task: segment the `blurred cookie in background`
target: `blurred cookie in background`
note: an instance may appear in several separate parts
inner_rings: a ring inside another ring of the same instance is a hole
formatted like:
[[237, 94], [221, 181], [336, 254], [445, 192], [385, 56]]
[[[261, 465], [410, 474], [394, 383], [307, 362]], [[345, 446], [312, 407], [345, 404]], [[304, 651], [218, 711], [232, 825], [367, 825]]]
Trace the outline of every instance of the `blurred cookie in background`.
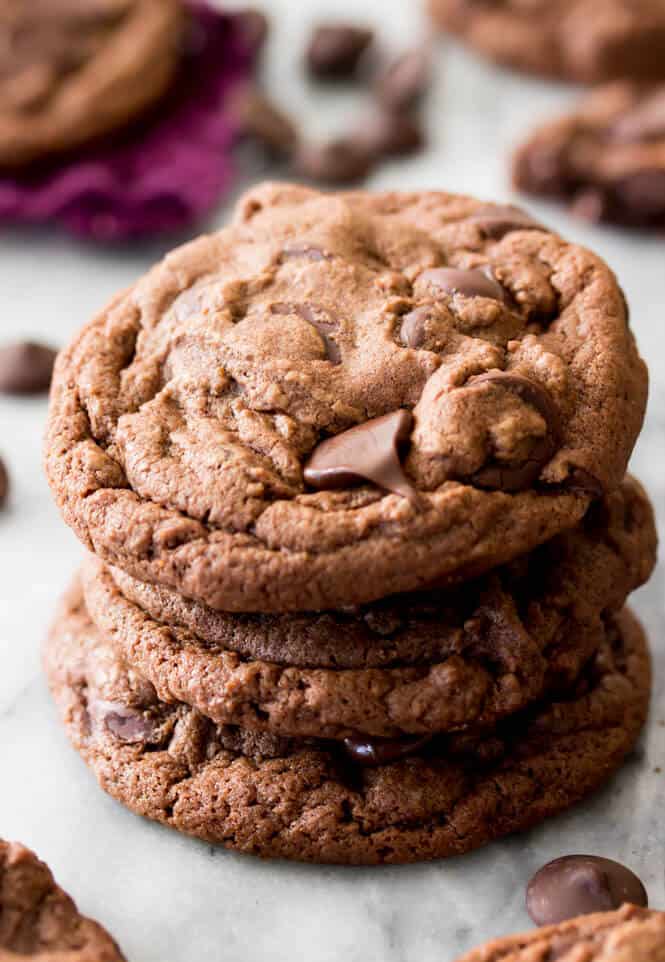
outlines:
[[539, 127], [517, 151], [513, 163], [513, 177], [516, 188], [524, 192], [566, 203], [575, 214], [592, 221], [606, 221], [629, 227], [665, 230], [665, 84], [654, 86], [618, 82], [597, 89], [572, 112]]

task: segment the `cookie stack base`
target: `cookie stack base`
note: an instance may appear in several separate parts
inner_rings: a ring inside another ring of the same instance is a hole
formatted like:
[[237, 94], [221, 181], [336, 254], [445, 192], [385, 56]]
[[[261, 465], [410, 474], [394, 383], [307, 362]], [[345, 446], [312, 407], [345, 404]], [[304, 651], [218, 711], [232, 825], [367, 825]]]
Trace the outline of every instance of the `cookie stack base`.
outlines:
[[84, 605], [80, 584], [76, 584], [63, 602], [44, 652], [48, 679], [70, 739], [107, 792], [135, 812], [202, 839], [255, 855], [321, 863], [368, 864], [413, 862], [461, 854], [514, 831], [523, 830], [566, 808], [599, 787], [618, 767], [633, 746], [646, 719], [650, 686], [650, 662], [644, 632], [627, 609], [608, 626], [606, 643], [571, 701], [543, 705], [487, 732], [435, 738], [420, 755], [370, 770], [351, 764], [335, 743], [275, 738], [217, 725], [183, 703], [161, 703], [150, 684], [125, 667], [92, 623]]

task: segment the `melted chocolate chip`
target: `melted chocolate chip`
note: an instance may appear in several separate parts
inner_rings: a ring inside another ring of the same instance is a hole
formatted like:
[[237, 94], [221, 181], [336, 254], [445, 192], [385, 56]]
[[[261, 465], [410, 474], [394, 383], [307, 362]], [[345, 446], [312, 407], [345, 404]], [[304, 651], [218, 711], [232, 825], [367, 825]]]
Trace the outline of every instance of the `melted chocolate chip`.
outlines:
[[378, 767], [392, 763], [418, 753], [422, 749], [431, 741], [433, 736], [428, 735], [420, 737], [408, 737], [397, 739], [372, 739], [361, 736], [344, 739], [343, 745], [346, 752], [353, 762], [364, 767]]
[[652, 96], [648, 97], [627, 113], [620, 116], [610, 128], [608, 132], [610, 139], [619, 143], [639, 143], [665, 138], [665, 89], [658, 89]]
[[0, 349], [0, 393], [14, 395], [32, 395], [46, 392], [49, 388], [57, 352], [49, 346], [33, 342], [17, 342]]
[[443, 291], [449, 294], [457, 294], [467, 297], [480, 297], [506, 302], [506, 291], [494, 277], [490, 270], [479, 269], [435, 268], [427, 270], [420, 275], [420, 280], [429, 286]]
[[595, 856], [572, 855], [557, 859], [547, 864], [536, 873], [528, 884], [526, 902], [529, 915], [537, 925], [555, 924], [577, 916], [597, 912], [615, 910], [625, 903], [646, 907], [648, 903], [648, 896], [640, 879], [626, 867], [612, 860]]
[[10, 487], [9, 475], [3, 460], [0, 458], [0, 508], [3, 508], [6, 504], [9, 493]]
[[333, 184], [342, 184], [355, 183], [364, 179], [371, 171], [374, 161], [372, 153], [365, 148], [363, 144], [353, 138], [340, 138], [340, 139], [318, 144], [316, 143], [303, 144], [297, 152], [294, 162], [295, 168], [300, 175], [310, 180]]
[[149, 742], [154, 736], [158, 726], [154, 720], [137, 711], [119, 706], [116, 710], [110, 711], [104, 716], [104, 723], [107, 729], [115, 736], [121, 740], [130, 743], [142, 743]]
[[477, 389], [489, 384], [511, 391], [527, 404], [535, 408], [545, 421], [547, 429], [544, 437], [536, 441], [527, 461], [515, 465], [493, 462], [474, 474], [471, 480], [474, 485], [491, 490], [516, 491], [524, 490], [537, 480], [544, 465], [550, 461], [561, 443], [561, 425], [558, 411], [548, 391], [536, 382], [522, 376], [500, 371], [495, 371], [473, 377], [467, 383], [464, 389]]
[[425, 325], [431, 314], [431, 309], [427, 306], [422, 306], [411, 311], [403, 317], [400, 332], [400, 336], [403, 344], [407, 347], [415, 349], [421, 347], [425, 340], [426, 330]]
[[519, 208], [511, 205], [493, 206], [482, 207], [467, 218], [468, 222], [476, 224], [483, 234], [487, 237], [495, 240], [499, 240], [512, 231], [521, 230], [543, 230], [542, 226], [527, 214]]
[[388, 65], [379, 78], [376, 90], [378, 99], [392, 109], [399, 111], [408, 110], [418, 105], [428, 88], [431, 80], [431, 53], [428, 45], [422, 45], [402, 55]]
[[307, 484], [319, 490], [346, 488], [369, 480], [383, 489], [399, 494], [415, 503], [419, 497], [403, 471], [397, 449], [409, 440], [413, 419], [409, 411], [399, 410], [366, 422], [322, 442], [313, 452], [304, 469], [304, 477]]
[[318, 79], [344, 79], [352, 77], [356, 72], [362, 57], [372, 42], [373, 34], [371, 30], [344, 23], [331, 23], [320, 25], [314, 29], [306, 53], [306, 63], [309, 74]]
[[296, 314], [317, 330], [324, 344], [327, 360], [336, 365], [341, 364], [341, 350], [331, 335], [338, 329], [338, 323], [326, 309], [310, 304], [280, 303], [271, 304], [271, 311], [275, 314]]

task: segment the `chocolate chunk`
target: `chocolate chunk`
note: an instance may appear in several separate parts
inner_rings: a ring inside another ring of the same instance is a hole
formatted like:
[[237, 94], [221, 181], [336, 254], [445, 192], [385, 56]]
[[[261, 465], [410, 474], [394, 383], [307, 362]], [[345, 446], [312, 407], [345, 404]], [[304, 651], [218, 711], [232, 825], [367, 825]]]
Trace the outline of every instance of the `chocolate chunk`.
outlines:
[[320, 443], [310, 457], [304, 469], [304, 479], [310, 486], [320, 490], [346, 488], [368, 480], [386, 490], [402, 495], [413, 502], [417, 502], [417, 493], [404, 473], [399, 459], [398, 448], [409, 440], [413, 421], [411, 413], [405, 410], [399, 410], [366, 422]]
[[232, 99], [230, 111], [233, 120], [241, 136], [254, 140], [270, 153], [277, 156], [290, 156], [295, 149], [298, 141], [298, 131], [291, 119], [258, 90], [248, 87], [238, 92]]
[[645, 907], [648, 903], [648, 896], [640, 879], [626, 867], [612, 860], [595, 856], [571, 855], [554, 860], [543, 867], [534, 875], [527, 887], [526, 903], [529, 915], [537, 925], [555, 924], [577, 916], [616, 909], [626, 902]]
[[425, 144], [425, 136], [421, 123], [407, 113], [388, 109], [379, 105], [358, 130], [356, 136], [364, 145], [368, 151], [378, 156], [405, 156], [422, 150]]
[[57, 352], [50, 347], [34, 342], [17, 342], [0, 349], [0, 393], [11, 395], [31, 395], [45, 393], [49, 388]]
[[9, 475], [4, 461], [0, 458], [0, 508], [3, 508], [6, 504], [10, 488], [10, 484]]
[[493, 490], [501, 490], [510, 492], [523, 490], [535, 482], [539, 476], [543, 467], [551, 460], [561, 443], [561, 427], [559, 413], [551, 397], [545, 388], [536, 382], [522, 376], [500, 371], [496, 371], [476, 376], [469, 379], [464, 389], [475, 389], [490, 384], [515, 393], [527, 404], [535, 408], [545, 421], [547, 429], [544, 437], [536, 441], [527, 460], [519, 464], [508, 464], [492, 462], [473, 475], [471, 482], [478, 487]]
[[613, 187], [614, 198], [618, 203], [622, 210], [626, 212], [627, 219], [643, 223], [654, 222], [665, 215], [665, 169], [652, 168], [635, 171], [615, 183]]
[[431, 80], [431, 54], [429, 45], [425, 44], [405, 53], [389, 64], [381, 74], [377, 83], [376, 91], [379, 101], [396, 111], [408, 110], [418, 105], [428, 88]]
[[318, 79], [344, 79], [352, 77], [356, 72], [362, 57], [372, 42], [373, 34], [371, 30], [344, 23], [330, 23], [317, 26], [312, 33], [306, 53], [306, 64], [309, 74]]
[[431, 308], [427, 306], [422, 306], [411, 311], [403, 317], [400, 332], [400, 336], [403, 344], [407, 347], [418, 349], [424, 343], [426, 332], [425, 325], [431, 314]]
[[427, 735], [422, 737], [408, 737], [397, 739], [372, 739], [361, 736], [344, 739], [343, 745], [348, 756], [357, 764], [367, 767], [376, 767], [393, 763], [417, 753], [431, 741], [433, 736]]
[[118, 705], [117, 710], [109, 711], [104, 717], [104, 723], [107, 729], [118, 738], [129, 743], [143, 743], [148, 742], [155, 736], [158, 726], [154, 719], [147, 717], [142, 713]]
[[358, 182], [367, 177], [372, 170], [374, 159], [371, 153], [359, 141], [348, 138], [342, 138], [324, 143], [308, 143], [302, 145], [295, 155], [294, 165], [298, 174], [312, 181], [334, 184], [345, 184]]
[[336, 365], [341, 363], [341, 352], [332, 335], [338, 328], [338, 324], [332, 316], [326, 309], [319, 306], [306, 303], [302, 304], [284, 303], [279, 302], [271, 305], [271, 312], [275, 314], [296, 314], [316, 329], [325, 345], [327, 360]]
[[471, 269], [435, 268], [427, 270], [420, 275], [420, 280], [432, 287], [437, 288], [449, 294], [459, 294], [466, 297], [482, 297], [505, 302], [507, 293], [500, 283], [495, 279], [490, 269]]
[[655, 93], [638, 104], [635, 108], [620, 116], [610, 128], [608, 134], [611, 140], [620, 143], [639, 143], [665, 138], [665, 89], [659, 88]]
[[544, 230], [540, 224], [519, 208], [512, 205], [507, 205], [502, 207], [494, 206], [482, 207], [467, 218], [468, 222], [476, 224], [485, 236], [492, 239], [499, 240], [512, 231], [521, 230]]

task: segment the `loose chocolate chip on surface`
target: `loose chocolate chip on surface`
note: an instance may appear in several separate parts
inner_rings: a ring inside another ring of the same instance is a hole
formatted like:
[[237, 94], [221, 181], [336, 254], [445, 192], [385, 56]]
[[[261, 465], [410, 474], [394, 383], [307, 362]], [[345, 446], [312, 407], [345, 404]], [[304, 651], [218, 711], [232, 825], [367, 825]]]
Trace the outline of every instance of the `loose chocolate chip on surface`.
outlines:
[[306, 65], [309, 73], [318, 79], [342, 79], [351, 78], [356, 72], [363, 55], [372, 43], [373, 35], [372, 30], [345, 23], [328, 23], [317, 26], [311, 35], [306, 54]]
[[315, 143], [303, 144], [297, 152], [294, 161], [295, 170], [302, 176], [312, 181], [334, 184], [342, 184], [355, 183], [364, 179], [371, 171], [374, 159], [369, 151], [358, 141], [346, 137], [336, 140], [319, 144]]
[[427, 270], [420, 275], [420, 279], [431, 287], [436, 288], [450, 294], [458, 294], [468, 297], [482, 297], [504, 302], [506, 298], [506, 291], [490, 272], [483, 269], [432, 268]]
[[326, 440], [319, 444], [312, 454], [304, 469], [305, 482], [311, 486], [321, 490], [345, 488], [368, 480], [386, 490], [399, 494], [413, 502], [417, 501], [417, 493], [404, 473], [399, 458], [398, 447], [409, 440], [413, 419], [409, 411], [399, 410], [378, 418], [373, 419]]
[[425, 144], [425, 134], [419, 121], [405, 112], [392, 110], [379, 105], [358, 130], [356, 136], [370, 152], [378, 156], [405, 156], [421, 150]]
[[398, 739], [371, 739], [360, 736], [345, 739], [343, 743], [346, 754], [357, 764], [367, 767], [376, 767], [392, 763], [417, 753], [432, 740], [431, 734], [421, 737], [410, 737]]
[[0, 508], [3, 508], [6, 504], [9, 493], [10, 487], [9, 475], [4, 462], [1, 458], [0, 461]]
[[424, 44], [405, 53], [389, 64], [381, 74], [377, 83], [376, 92], [379, 100], [394, 110], [408, 110], [418, 105], [428, 89], [431, 79], [431, 53], [429, 45]]
[[136, 711], [132, 711], [122, 706], [117, 709], [109, 712], [104, 716], [104, 722], [108, 730], [120, 740], [130, 743], [141, 743], [150, 741], [154, 735], [157, 727], [155, 721]]
[[499, 240], [510, 232], [518, 230], [543, 230], [542, 226], [525, 212], [519, 208], [511, 205], [507, 205], [503, 207], [493, 206], [479, 209], [467, 218], [468, 222], [475, 223], [485, 236], [492, 239]]
[[298, 143], [298, 131], [292, 120], [258, 90], [248, 87], [237, 93], [233, 99], [231, 106], [231, 115], [241, 135], [257, 142], [266, 150], [277, 156], [290, 156]]
[[11, 395], [26, 395], [46, 393], [50, 385], [55, 360], [57, 353], [53, 348], [34, 342], [18, 342], [0, 348], [0, 393]]
[[528, 884], [526, 897], [527, 911], [537, 925], [555, 924], [577, 916], [616, 909], [626, 902], [645, 907], [648, 903], [648, 896], [640, 879], [631, 871], [619, 863], [602, 857], [582, 855], [572, 855], [557, 859], [547, 864], [536, 873]]

